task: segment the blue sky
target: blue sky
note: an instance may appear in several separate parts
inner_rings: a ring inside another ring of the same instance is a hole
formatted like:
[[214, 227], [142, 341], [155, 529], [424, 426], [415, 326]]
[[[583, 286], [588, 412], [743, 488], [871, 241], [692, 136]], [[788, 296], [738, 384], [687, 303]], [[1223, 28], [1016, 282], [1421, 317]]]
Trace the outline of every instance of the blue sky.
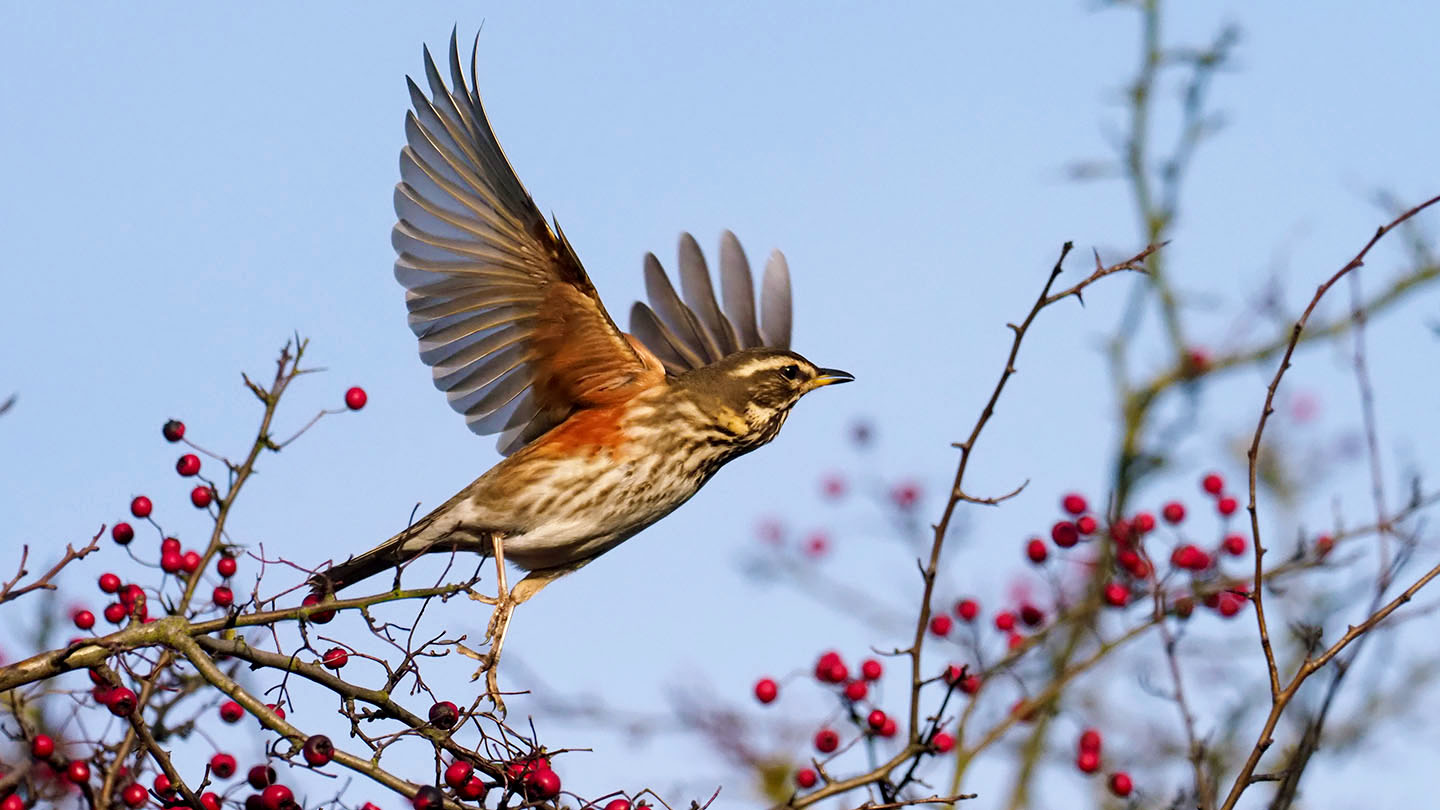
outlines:
[[[755, 675], [805, 666], [821, 648], [895, 644], [782, 588], [760, 588], [739, 571], [757, 521], [771, 514], [836, 536], [827, 574], [879, 592], [915, 593], [910, 560], [863, 506], [823, 507], [816, 481], [830, 469], [925, 482], [934, 498], [1004, 356], [1007, 321], [1021, 316], [1063, 240], [1113, 260], [1142, 247], [1122, 184], [1066, 182], [1068, 163], [1105, 156], [1122, 123], [1118, 91], [1137, 61], [1134, 15], [1089, 4], [654, 4], [607, 7], [583, 3], [257, 6], [12, 6], [0, 37], [0, 100], [10, 113], [0, 143], [9, 165], [3, 203], [7, 294], [0, 297], [0, 391], [21, 395], [0, 424], [0, 454], [13, 468], [0, 505], [8, 519], [0, 544], [55, 549], [119, 518], [131, 495], [144, 491], [192, 537], [201, 533], [157, 430], [167, 416], [185, 418], [196, 441], [239, 455], [256, 416], [238, 373], [265, 374], [280, 343], [298, 329], [327, 373], [298, 384], [283, 420], [295, 426], [360, 383], [372, 398], [361, 415], [329, 420], [262, 468], [233, 527], [236, 536], [300, 561], [359, 551], [402, 525], [416, 502], [436, 505], [495, 461], [491, 443], [468, 434], [416, 359], [388, 246], [407, 75], [419, 72], [421, 43], [442, 49], [454, 24], [467, 39], [481, 22], [481, 87], [501, 142], [541, 208], [555, 212], [617, 318], [641, 292], [640, 259], [649, 250], [671, 264], [677, 233], [688, 229], [712, 252], [721, 228], [734, 229], [754, 260], [776, 246], [786, 251], [796, 283], [796, 349], [859, 380], [802, 402], [774, 447], [736, 462], [681, 511], [522, 608], [508, 650], [562, 694], [600, 695], [608, 705], [659, 710], [674, 684], [697, 685], [741, 704]], [[1198, 156], [1171, 255], [1180, 288], [1194, 299], [1197, 341], [1218, 346], [1250, 325], [1235, 316], [1270, 275], [1282, 278], [1292, 307], [1358, 248], [1381, 218], [1370, 197], [1379, 189], [1413, 201], [1440, 191], [1434, 143], [1440, 76], [1432, 5], [1394, 2], [1380, 10], [1336, 2], [1262, 8], [1234, 2], [1177, 6], [1166, 37], [1197, 44], [1231, 20], [1245, 31], [1233, 68], [1216, 79], [1213, 97], [1229, 124]], [[1004, 509], [970, 515], [975, 534], [951, 557], [956, 587], [998, 597], [1022, 535], [1044, 524], [1062, 490], [1100, 494], [1114, 421], [1100, 348], [1122, 302], [1123, 280], [1041, 321], [973, 470], [976, 491], [1006, 490], [1029, 478], [1031, 490]], [[1437, 366], [1433, 295], [1373, 329], [1370, 343], [1393, 473], [1436, 457], [1434, 381], [1414, 371]], [[547, 742], [596, 748], [566, 759], [567, 786], [588, 793], [647, 784], [706, 796], [728, 773], [700, 744], [632, 740], [544, 718]], [[1336, 430], [1354, 423], [1354, 394], [1343, 346], [1309, 353], [1294, 382], [1319, 396]], [[1335, 803], [1417, 796], [1402, 755], [1380, 751], [1356, 759], [1386, 779], [1352, 789], [1340, 765], [1323, 783]], [[1254, 423], [1265, 381], [1255, 373], [1211, 391], [1201, 425], [1210, 435]], [[1238, 472], [1224, 443], [1209, 437], [1186, 449], [1185, 463]], [[843, 437], [860, 417], [879, 424], [881, 452], [858, 459]], [[1404, 254], [1379, 250], [1365, 280], [1378, 286]], [[445, 615], [452, 628], [483, 629], [479, 609], [458, 605]], [[1363, 516], [1367, 496], [1338, 477], [1336, 502]], [[1330, 519], [1329, 494], [1310, 506], [1311, 525]], [[746, 786], [731, 784], [721, 800], [743, 804]], [[101, 562], [71, 580], [86, 591]], [[1413, 731], [1433, 753], [1434, 728]]]

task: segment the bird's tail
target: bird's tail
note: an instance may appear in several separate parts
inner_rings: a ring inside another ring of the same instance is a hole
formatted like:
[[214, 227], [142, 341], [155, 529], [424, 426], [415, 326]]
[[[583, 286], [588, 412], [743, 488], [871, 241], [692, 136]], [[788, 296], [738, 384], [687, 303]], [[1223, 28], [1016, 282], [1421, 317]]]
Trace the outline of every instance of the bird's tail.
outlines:
[[445, 536], [432, 536], [431, 521], [428, 516], [392, 538], [367, 551], [314, 573], [307, 582], [313, 590], [320, 593], [332, 593], [371, 577], [402, 566], [418, 556], [437, 552], [472, 551], [489, 554], [489, 532], [483, 532], [476, 536], [469, 532], [453, 532]]

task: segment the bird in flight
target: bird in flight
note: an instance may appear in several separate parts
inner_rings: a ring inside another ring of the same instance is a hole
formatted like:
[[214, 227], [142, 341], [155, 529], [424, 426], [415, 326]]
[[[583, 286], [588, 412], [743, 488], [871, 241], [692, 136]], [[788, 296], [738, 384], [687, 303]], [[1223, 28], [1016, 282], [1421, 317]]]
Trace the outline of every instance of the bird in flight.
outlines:
[[[409, 322], [435, 383], [476, 434], [497, 435], [501, 461], [437, 508], [375, 548], [315, 573], [312, 586], [332, 592], [430, 553], [476, 552], [496, 559], [498, 593], [487, 637], [491, 648], [481, 657], [492, 699], [500, 701], [494, 675], [512, 610], [555, 579], [577, 570], [673, 511], [696, 493], [724, 464], [773, 440], [798, 400], [813, 389], [854, 379], [847, 372], [820, 367], [791, 350], [791, 288], [786, 260], [777, 250], [768, 258], [758, 297], [747, 259], [733, 233], [723, 233], [720, 246], [720, 306], [702, 252], [693, 237], [683, 233], [679, 246], [679, 295], [653, 253], [645, 257], [644, 276], [649, 303], [632, 306], [629, 334], [619, 331], [558, 223], [552, 230], [509, 164], [486, 117], [476, 86], [478, 39], [470, 58], [468, 86], [456, 37], [451, 33], [448, 87], [428, 48], [424, 50], [425, 89], [407, 78], [411, 101], [394, 200], [398, 220], [392, 231], [396, 278], [405, 288]], [[505, 559], [528, 573], [512, 590], [505, 587]]]

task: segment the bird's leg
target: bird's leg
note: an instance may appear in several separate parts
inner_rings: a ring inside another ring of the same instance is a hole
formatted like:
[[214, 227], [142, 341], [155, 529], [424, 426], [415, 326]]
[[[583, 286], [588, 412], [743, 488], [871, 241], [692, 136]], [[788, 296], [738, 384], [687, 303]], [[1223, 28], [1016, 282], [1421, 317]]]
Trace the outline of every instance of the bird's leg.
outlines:
[[[478, 679], [482, 673], [486, 676], [487, 693], [497, 710], [504, 712], [504, 704], [499, 692], [497, 676], [498, 666], [511, 618], [515, 607], [531, 598], [551, 582], [586, 565], [590, 559], [551, 568], [532, 571], [508, 592], [503, 588], [503, 572], [501, 581], [502, 586], [487, 633], [491, 649], [481, 658], [482, 663], [471, 679]], [[504, 559], [498, 539], [495, 543], [497, 559]], [[468, 656], [479, 657], [468, 651], [462, 649]]]
[[496, 565], [497, 579], [497, 595], [493, 599], [482, 594], [471, 592], [470, 597], [477, 601], [495, 606], [483, 641], [490, 642], [490, 650], [482, 654], [461, 645], [456, 646], [462, 654], [481, 661], [481, 665], [472, 676], [472, 681], [478, 679], [482, 673], [486, 675], [487, 693], [498, 712], [504, 713], [505, 707], [498, 688], [497, 672], [499, 656], [508, 623], [515, 604], [508, 589], [502, 538], [497, 534], [491, 537], [491, 546]]

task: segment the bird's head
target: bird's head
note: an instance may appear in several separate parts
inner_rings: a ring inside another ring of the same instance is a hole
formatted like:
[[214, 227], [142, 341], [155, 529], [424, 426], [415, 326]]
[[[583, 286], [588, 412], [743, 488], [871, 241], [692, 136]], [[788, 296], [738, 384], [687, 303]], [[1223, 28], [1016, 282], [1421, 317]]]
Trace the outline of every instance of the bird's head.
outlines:
[[676, 380], [676, 385], [695, 394], [699, 404], [723, 431], [736, 437], [736, 443], [751, 450], [773, 439], [783, 424], [791, 408], [807, 393], [821, 387], [854, 380], [851, 374], [835, 369], [818, 367], [802, 356], [791, 351], [772, 349], [746, 349], [732, 354], [713, 364], [687, 372]]

